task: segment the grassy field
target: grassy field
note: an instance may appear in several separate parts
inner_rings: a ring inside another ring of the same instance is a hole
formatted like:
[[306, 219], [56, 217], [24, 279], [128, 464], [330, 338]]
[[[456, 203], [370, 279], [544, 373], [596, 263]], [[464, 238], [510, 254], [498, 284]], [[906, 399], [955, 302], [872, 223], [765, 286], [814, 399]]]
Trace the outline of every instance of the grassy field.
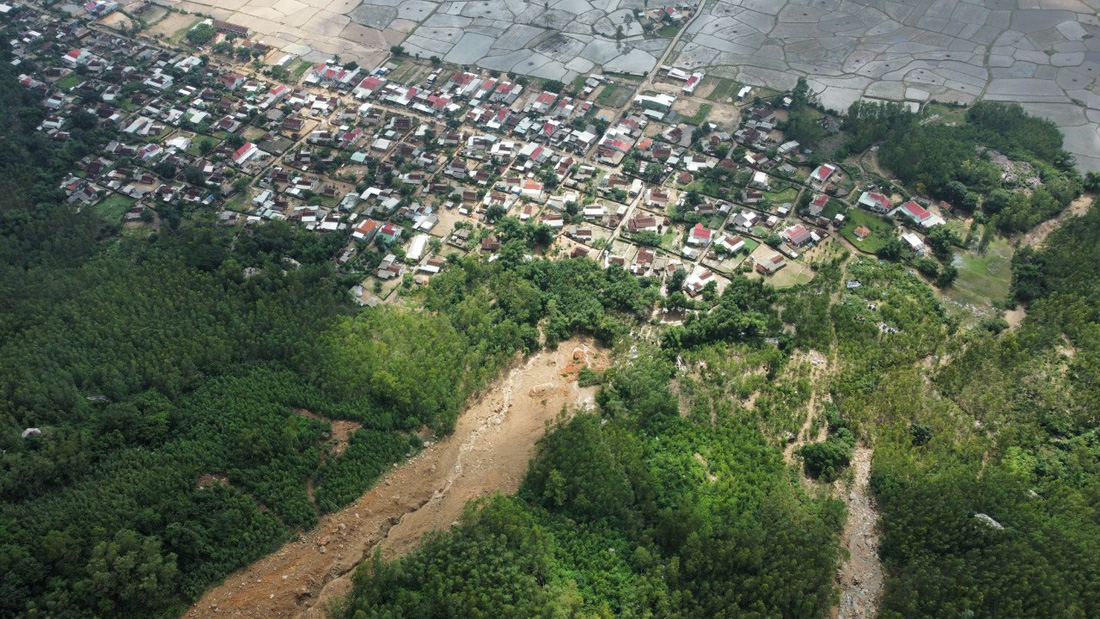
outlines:
[[826, 218], [831, 219], [838, 213], [847, 213], [847, 209], [844, 204], [838, 200], [830, 199], [821, 214], [821, 216]]
[[674, 24], [669, 24], [657, 30], [656, 34], [662, 37], [669, 38], [674, 38], [679, 31], [681, 26]]
[[714, 79], [717, 83], [714, 88], [705, 98], [708, 100], [718, 102], [724, 102], [727, 98], [736, 96], [741, 86], [738, 82], [725, 78], [708, 78], [709, 79]]
[[169, 38], [169, 42], [175, 45], [180, 45], [185, 39], [188, 33], [194, 26], [202, 20], [201, 18], [195, 18], [191, 22], [175, 31]]
[[929, 103], [924, 107], [925, 117], [925, 122], [936, 124], [961, 123], [965, 122], [966, 108], [958, 106], [951, 106], [939, 103]]
[[690, 117], [686, 117], [682, 120], [688, 124], [697, 126], [703, 123], [710, 112], [713, 106], [709, 104], [702, 104], [694, 116]]
[[781, 269], [766, 279], [768, 283], [777, 288], [787, 288], [810, 282], [813, 277], [813, 271], [807, 266], [798, 262], [790, 261], [787, 266]]
[[995, 237], [989, 244], [984, 252], [970, 251], [957, 253], [954, 263], [958, 270], [958, 278], [952, 287], [944, 291], [944, 296], [957, 304], [965, 306], [970, 305], [984, 310], [992, 308], [992, 304], [1006, 298], [1009, 293], [1011, 281], [1011, 259], [1015, 250], [1006, 239]]
[[794, 202], [798, 195], [798, 188], [794, 187], [787, 187], [787, 188], [774, 192], [764, 192], [764, 194], [773, 204], [778, 205], [787, 202]]
[[122, 196], [116, 195], [112, 195], [101, 202], [95, 205], [95, 209], [105, 221], [111, 224], [120, 224], [126, 211], [130, 209], [134, 204], [136, 200]]
[[[874, 252], [881, 248], [891, 238], [897, 234], [895, 227], [891, 221], [862, 209], [849, 209], [845, 222], [841, 228], [840, 234], [858, 248], [870, 252]], [[860, 226], [866, 226], [871, 230], [871, 234], [865, 239], [860, 242], [853, 231]]]
[[599, 105], [607, 107], [619, 107], [625, 104], [631, 95], [631, 89], [624, 86], [613, 84], [605, 84], [598, 95], [596, 101]]
[[[414, 81], [416, 76], [420, 74], [421, 66], [416, 62], [409, 60], [398, 60], [390, 63], [396, 65], [389, 73], [386, 77], [397, 82], [405, 82]], [[439, 83], [449, 78], [455, 72], [445, 71], [440, 74]]]
[[289, 72], [294, 79], [295, 80], [301, 79], [304, 74], [312, 65], [309, 61], [300, 59], [292, 66]]
[[187, 150], [188, 154], [195, 156], [201, 156], [201, 151], [200, 144], [205, 141], [210, 142], [212, 146], [216, 146], [220, 140], [201, 134], [196, 134], [192, 139], [191, 144]]
[[57, 81], [54, 85], [58, 88], [67, 92], [82, 82], [83, 80], [82, 76], [75, 73], [73, 73]]
[[679, 229], [670, 227], [661, 236], [662, 239], [659, 247], [664, 250], [678, 255], [683, 245], [683, 231]]
[[588, 76], [585, 74], [581, 74], [576, 77], [571, 84], [571, 86], [575, 93], [579, 94], [583, 91], [585, 82]]

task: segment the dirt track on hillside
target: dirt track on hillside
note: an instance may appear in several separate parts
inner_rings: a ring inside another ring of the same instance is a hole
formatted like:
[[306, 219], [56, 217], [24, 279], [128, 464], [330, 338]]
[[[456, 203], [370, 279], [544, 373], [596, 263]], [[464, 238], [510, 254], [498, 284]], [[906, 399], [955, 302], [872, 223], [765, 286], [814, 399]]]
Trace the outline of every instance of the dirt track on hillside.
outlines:
[[448, 528], [458, 520], [468, 500], [500, 492], [515, 492], [535, 450], [535, 444], [564, 406], [572, 409], [592, 403], [596, 388], [578, 388], [576, 373], [585, 364], [601, 370], [607, 366], [607, 352], [579, 339], [562, 342], [557, 350], [541, 352], [517, 364], [477, 399], [459, 418], [453, 435], [433, 444], [388, 475], [344, 511], [323, 517], [319, 526], [254, 564], [234, 574], [195, 604], [184, 617], [323, 617], [326, 604], [345, 598], [351, 588], [350, 577], [355, 566], [379, 547], [387, 559], [411, 551], [423, 535], [432, 530]]

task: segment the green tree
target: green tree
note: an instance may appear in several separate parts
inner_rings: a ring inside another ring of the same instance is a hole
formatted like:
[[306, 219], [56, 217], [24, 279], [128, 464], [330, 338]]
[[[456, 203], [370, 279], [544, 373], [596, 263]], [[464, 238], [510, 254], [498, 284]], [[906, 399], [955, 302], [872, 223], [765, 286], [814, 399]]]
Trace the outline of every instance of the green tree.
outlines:
[[214, 38], [217, 34], [217, 30], [211, 25], [204, 23], [200, 23], [189, 30], [186, 36], [187, 40], [194, 46], [200, 46], [205, 44]]

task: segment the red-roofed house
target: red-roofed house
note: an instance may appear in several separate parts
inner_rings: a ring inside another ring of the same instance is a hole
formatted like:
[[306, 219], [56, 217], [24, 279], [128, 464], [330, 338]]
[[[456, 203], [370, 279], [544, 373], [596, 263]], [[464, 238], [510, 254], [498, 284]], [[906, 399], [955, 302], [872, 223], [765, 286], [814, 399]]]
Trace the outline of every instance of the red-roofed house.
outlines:
[[806, 245], [812, 242], [812, 237], [809, 231], [805, 229], [802, 225], [795, 225], [788, 228], [782, 232], [781, 236], [788, 240], [793, 246], [800, 247]]
[[944, 223], [942, 219], [922, 207], [914, 201], [911, 200], [904, 203], [893, 211], [890, 215], [902, 215], [914, 224], [926, 229]]
[[71, 67], [75, 67], [79, 65], [85, 64], [92, 59], [92, 54], [82, 49], [74, 48], [64, 55], [61, 59], [66, 64]]
[[538, 113], [547, 113], [557, 98], [557, 96], [553, 93], [543, 91], [532, 104], [532, 110]]
[[378, 222], [372, 219], [366, 219], [358, 224], [353, 231], [353, 237], [368, 242], [372, 241], [380, 226]]
[[543, 196], [543, 183], [531, 179], [525, 179], [521, 189], [521, 194], [529, 198], [536, 200], [541, 200]]
[[870, 192], [863, 192], [858, 201], [859, 205], [873, 212], [884, 214], [889, 212], [893, 205], [888, 197], [880, 193]]
[[234, 162], [238, 165], [243, 165], [260, 151], [254, 143], [247, 143], [242, 146], [234, 153], [233, 158]]
[[692, 229], [689, 235], [688, 242], [689, 245], [703, 246], [710, 242], [712, 231], [708, 229], [701, 223], [697, 223]]
[[386, 223], [378, 230], [377, 235], [383, 239], [388, 244], [396, 240], [401, 234], [401, 229], [391, 223]]
[[817, 194], [811, 202], [808, 210], [810, 214], [816, 216], [821, 214], [821, 213], [827, 205], [829, 197], [824, 194]]
[[385, 83], [385, 79], [373, 76], [369, 76], [362, 81], [356, 89], [354, 94], [358, 98], [365, 98], [371, 96], [381, 88]]
[[812, 184], [819, 186], [824, 185], [837, 169], [833, 166], [828, 164], [822, 164], [812, 173], [809, 179]]

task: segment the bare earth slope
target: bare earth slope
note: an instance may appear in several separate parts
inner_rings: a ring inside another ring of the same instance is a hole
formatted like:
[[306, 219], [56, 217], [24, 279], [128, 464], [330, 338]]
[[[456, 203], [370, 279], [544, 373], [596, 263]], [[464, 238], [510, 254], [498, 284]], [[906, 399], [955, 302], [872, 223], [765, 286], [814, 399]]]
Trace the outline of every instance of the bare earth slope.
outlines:
[[878, 554], [879, 537], [876, 528], [878, 516], [870, 496], [868, 487], [873, 449], [860, 445], [855, 451], [851, 464], [854, 474], [854, 480], [850, 488], [845, 488], [844, 480], [837, 480], [834, 489], [835, 493], [843, 499], [848, 509], [848, 516], [842, 539], [849, 553], [849, 559], [843, 563], [837, 580], [841, 590], [840, 606], [834, 610], [833, 616], [842, 619], [862, 619], [876, 616], [884, 581], [883, 569]]
[[596, 388], [578, 388], [575, 373], [583, 364], [606, 367], [606, 352], [577, 339], [561, 343], [557, 350], [540, 352], [523, 361], [492, 386], [458, 419], [454, 433], [394, 470], [346, 510], [322, 518], [320, 526], [258, 562], [230, 576], [223, 584], [212, 590], [190, 609], [185, 617], [322, 617], [325, 604], [344, 598], [351, 588], [350, 576], [355, 566], [379, 547], [387, 558], [410, 552], [425, 532], [449, 527], [458, 520], [468, 500], [498, 492], [515, 492], [540, 439], [563, 407], [574, 409], [591, 403]]

